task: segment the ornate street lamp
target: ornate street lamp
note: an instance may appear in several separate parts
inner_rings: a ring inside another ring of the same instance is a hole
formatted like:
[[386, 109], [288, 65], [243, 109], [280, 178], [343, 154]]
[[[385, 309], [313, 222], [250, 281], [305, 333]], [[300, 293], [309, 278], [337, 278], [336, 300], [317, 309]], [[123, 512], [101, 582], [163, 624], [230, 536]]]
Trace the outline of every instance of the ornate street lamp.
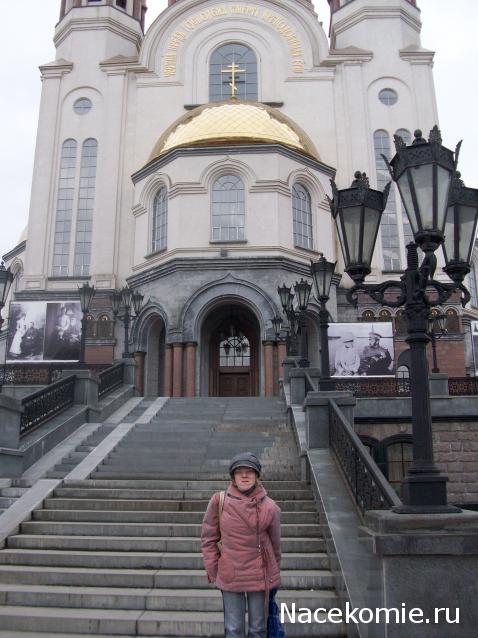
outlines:
[[14, 275], [11, 271], [10, 268], [6, 269], [3, 260], [0, 265], [0, 330], [1, 330], [4, 320], [2, 317], [1, 312], [4, 307], [9, 294], [10, 289], [14, 279]]
[[436, 340], [447, 334], [446, 321], [446, 315], [440, 313], [433, 309], [428, 318], [428, 333], [431, 340], [433, 363], [432, 373], [440, 373], [438, 366], [436, 348]]
[[[120, 291], [114, 291], [111, 296], [112, 309], [115, 319], [119, 318], [124, 323], [124, 351], [122, 355], [123, 358], [130, 358], [131, 354], [129, 351], [129, 333], [131, 320], [138, 316], [141, 310], [142, 304], [144, 297], [141, 293], [135, 291], [128, 286], [124, 286]], [[133, 308], [134, 315], [130, 312]]]
[[306, 314], [305, 314], [309, 301], [312, 285], [305, 279], [301, 278], [300, 282], [296, 282], [295, 287], [294, 285], [295, 294], [298, 304], [298, 320], [300, 336], [300, 352], [299, 367], [309, 367], [307, 339], [307, 331]]
[[319, 325], [321, 352], [321, 364], [320, 389], [324, 391], [333, 389], [333, 383], [330, 378], [329, 346], [328, 341], [328, 322], [329, 314], [326, 307], [327, 302], [329, 298], [332, 280], [335, 270], [336, 262], [328, 262], [321, 252], [319, 260], [315, 262], [311, 261], [311, 270], [316, 293], [316, 297], [320, 304], [319, 315]]
[[[362, 282], [370, 270], [370, 264], [382, 212], [385, 207], [389, 184], [383, 194], [369, 188], [364, 176], [357, 178], [351, 188], [339, 192], [333, 183], [334, 199], [330, 202], [332, 214], [336, 221], [347, 273], [351, 276], [355, 284], [347, 293], [347, 299], [356, 306], [359, 292], [365, 293], [379, 304], [395, 307], [404, 306], [408, 327], [407, 341], [411, 355], [411, 381], [413, 444], [413, 462], [403, 483], [404, 506], [396, 511], [411, 513], [426, 513], [458, 511], [447, 504], [446, 487], [447, 477], [441, 474], [434, 463], [433, 453], [432, 428], [426, 347], [430, 340], [427, 323], [431, 307], [442, 304], [458, 291], [462, 293], [461, 305], [465, 306], [471, 297], [462, 282], [469, 266], [468, 261], [474, 236], [470, 231], [469, 245], [452, 253], [447, 252], [445, 272], [452, 277], [453, 283], [443, 283], [433, 279], [436, 266], [435, 250], [443, 243], [445, 222], [449, 223], [447, 233], [453, 232], [454, 244], [459, 244], [464, 232], [455, 226], [463, 223], [463, 216], [455, 211], [448, 215], [450, 186], [456, 167], [459, 145], [454, 153], [443, 146], [438, 128], [434, 127], [427, 142], [417, 129], [412, 145], [406, 146], [401, 137], [395, 136], [396, 156], [387, 165], [393, 180], [397, 183], [416, 241], [407, 245], [407, 269], [399, 281], [386, 281], [379, 284], [366, 284]], [[470, 228], [476, 228], [478, 209], [475, 205]], [[418, 245], [426, 254], [419, 266]], [[362, 204], [352, 205], [354, 199]]]
[[282, 317], [278, 316], [274, 316], [271, 320], [272, 325], [276, 339], [276, 340], [280, 340], [281, 336], [282, 323], [283, 323]]
[[277, 291], [279, 295], [284, 314], [285, 314], [288, 320], [289, 324], [287, 343], [287, 352], [288, 356], [294, 357], [298, 356], [298, 350], [297, 335], [298, 327], [297, 314], [293, 307], [294, 294], [291, 291], [291, 287], [286, 286], [284, 282], [283, 287], [278, 287]]
[[80, 300], [80, 305], [82, 313], [81, 326], [80, 358], [79, 363], [84, 365], [85, 361], [86, 332], [87, 324], [87, 316], [91, 302], [94, 296], [96, 291], [94, 286], [90, 286], [86, 281], [81, 287], [79, 285], [78, 289]]
[[461, 178], [461, 174], [457, 171], [452, 183], [445, 224], [445, 239], [443, 247], [446, 265], [444, 269], [450, 278], [459, 282], [463, 281], [463, 277], [470, 271], [471, 255], [476, 235], [478, 200], [478, 189], [466, 188]]

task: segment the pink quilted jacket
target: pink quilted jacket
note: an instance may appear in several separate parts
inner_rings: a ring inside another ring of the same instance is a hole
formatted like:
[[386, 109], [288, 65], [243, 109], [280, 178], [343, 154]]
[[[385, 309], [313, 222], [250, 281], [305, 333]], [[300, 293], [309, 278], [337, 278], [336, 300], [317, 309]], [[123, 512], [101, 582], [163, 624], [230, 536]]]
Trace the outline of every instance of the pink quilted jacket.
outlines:
[[[223, 510], [219, 530], [219, 493], [214, 494], [209, 503], [203, 519], [201, 540], [204, 565], [210, 582], [214, 582], [220, 590], [241, 592], [250, 591], [267, 591], [280, 585], [280, 509], [261, 485], [257, 486], [250, 496], [245, 496], [231, 483], [226, 491]], [[222, 555], [219, 551], [216, 544], [220, 538], [222, 542]]]

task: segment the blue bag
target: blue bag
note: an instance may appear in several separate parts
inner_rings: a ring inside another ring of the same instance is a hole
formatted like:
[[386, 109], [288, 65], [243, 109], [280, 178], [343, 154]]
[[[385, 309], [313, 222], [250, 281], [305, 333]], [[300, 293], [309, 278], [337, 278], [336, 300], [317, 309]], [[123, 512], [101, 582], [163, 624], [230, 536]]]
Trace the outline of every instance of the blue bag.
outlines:
[[275, 588], [270, 590], [269, 595], [269, 605], [267, 625], [267, 638], [285, 638], [285, 632], [283, 626], [280, 621], [279, 608], [275, 599], [275, 596], [277, 592], [277, 588]]

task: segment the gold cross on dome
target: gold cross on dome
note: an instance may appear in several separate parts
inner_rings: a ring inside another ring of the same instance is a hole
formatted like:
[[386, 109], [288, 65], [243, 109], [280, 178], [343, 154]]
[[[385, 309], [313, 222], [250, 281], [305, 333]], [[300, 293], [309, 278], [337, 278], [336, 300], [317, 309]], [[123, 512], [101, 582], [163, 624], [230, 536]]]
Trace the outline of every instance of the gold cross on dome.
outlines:
[[230, 74], [231, 78], [231, 82], [228, 84], [231, 88], [231, 97], [235, 99], [238, 88], [236, 84], [236, 74], [241, 73], [246, 73], [245, 69], [240, 69], [238, 65], [234, 62], [233, 62], [227, 66], [225, 70], [221, 70], [221, 73], [226, 73]]

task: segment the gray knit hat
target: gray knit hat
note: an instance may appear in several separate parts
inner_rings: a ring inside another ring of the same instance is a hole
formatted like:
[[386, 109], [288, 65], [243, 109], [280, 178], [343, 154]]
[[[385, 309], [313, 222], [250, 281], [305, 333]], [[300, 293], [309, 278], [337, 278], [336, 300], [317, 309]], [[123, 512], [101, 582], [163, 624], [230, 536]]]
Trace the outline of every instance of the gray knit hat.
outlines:
[[229, 472], [232, 478], [234, 473], [237, 468], [242, 467], [247, 467], [251, 468], [255, 470], [259, 477], [261, 473], [261, 465], [257, 457], [253, 453], [249, 452], [242, 452], [234, 457], [231, 461], [229, 468]]

